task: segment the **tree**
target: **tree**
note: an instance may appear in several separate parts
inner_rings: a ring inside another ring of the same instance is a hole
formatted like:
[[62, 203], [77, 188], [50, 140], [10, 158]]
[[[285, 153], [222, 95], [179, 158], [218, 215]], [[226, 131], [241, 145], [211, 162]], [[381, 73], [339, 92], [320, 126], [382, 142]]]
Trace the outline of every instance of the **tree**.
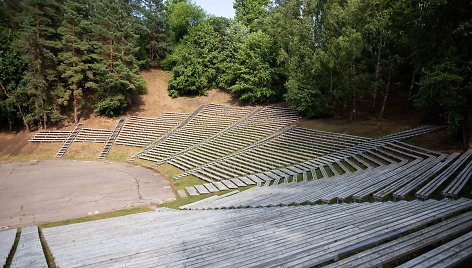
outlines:
[[22, 60], [19, 54], [14, 50], [13, 43], [13, 36], [10, 29], [4, 29], [0, 31], [0, 36], [2, 41], [0, 44], [0, 121], [7, 120], [10, 130], [17, 121], [21, 121], [25, 128], [29, 130], [29, 121], [28, 119], [30, 111], [29, 106], [29, 96], [24, 91], [24, 82], [23, 77], [26, 69], [26, 65]]
[[[72, 96], [73, 104], [74, 123], [78, 123], [78, 112], [85, 90], [93, 90], [97, 88], [97, 84], [94, 78], [92, 67], [93, 62], [92, 59], [93, 52], [91, 48], [92, 37], [90, 34], [93, 26], [90, 20], [90, 8], [87, 0], [80, 0], [76, 1], [68, 1], [63, 5], [64, 17], [57, 32], [61, 35], [61, 52], [58, 53], [58, 58], [60, 62], [58, 68], [64, 81], [66, 93], [64, 101], [66, 104], [69, 100], [69, 96]], [[91, 91], [88, 95], [93, 95]]]
[[143, 20], [144, 30], [140, 35], [139, 41], [141, 45], [140, 46], [141, 51], [145, 52], [146, 57], [141, 57], [141, 60], [149, 61], [143, 65], [153, 67], [160, 66], [160, 61], [168, 54], [171, 49], [170, 26], [169, 27], [168, 13], [162, 0], [144, 0], [142, 4], [143, 12]]
[[173, 39], [176, 44], [188, 33], [191, 28], [196, 26], [204, 20], [206, 16], [205, 12], [198, 6], [186, 0], [181, 1], [175, 1], [170, 3], [169, 8], [169, 22], [171, 30], [173, 34]]
[[97, 89], [95, 97], [99, 100], [96, 105], [96, 113], [111, 116], [122, 114], [127, 106], [132, 102], [132, 96], [136, 94], [142, 94], [145, 90], [145, 82], [139, 74], [139, 67], [135, 55], [137, 48], [136, 43], [138, 34], [136, 32], [139, 28], [139, 22], [133, 14], [134, 3], [128, 3], [117, 0], [101, 0], [96, 2], [95, 13], [93, 17], [94, 31], [94, 41], [92, 45], [97, 54], [97, 61], [93, 67], [94, 72], [97, 78]]
[[231, 68], [234, 73], [236, 83], [228, 88], [229, 91], [238, 95], [240, 100], [251, 103], [265, 103], [279, 101], [281, 100], [284, 92], [282, 75], [276, 61], [276, 55], [277, 47], [273, 39], [268, 35], [260, 31], [249, 34], [245, 39], [236, 55], [234, 66], [236, 67]]
[[259, 20], [261, 20], [268, 12], [269, 4], [273, 1], [269, 0], [235, 0], [233, 4], [233, 8], [234, 8], [236, 12], [235, 18], [244, 25], [248, 27], [253, 30], [255, 30], [257, 26]]
[[264, 21], [261, 27], [275, 39], [279, 49], [277, 56], [278, 62], [282, 67], [287, 80], [285, 84], [286, 91], [285, 98], [290, 105], [298, 109], [308, 117], [317, 117], [325, 115], [327, 111], [328, 102], [333, 94], [334, 88], [333, 69], [335, 57], [331, 57], [331, 52], [325, 49], [327, 35], [326, 31], [327, 27], [325, 5], [322, 1], [305, 1], [303, 7], [301, 1], [286, 1], [275, 8]]
[[43, 128], [46, 128], [49, 120], [54, 121], [58, 121], [62, 119], [59, 109], [60, 100], [66, 97], [65, 93], [59, 82], [56, 63], [56, 57], [59, 46], [58, 36], [56, 30], [60, 21], [62, 16], [60, 6], [58, 1], [54, 0], [41, 1], [37, 0], [25, 0], [22, 13], [18, 17], [20, 27], [16, 44], [24, 62], [27, 62], [27, 69], [25, 73], [25, 89], [32, 98], [35, 116], [37, 120]]
[[217, 67], [219, 63], [221, 48], [220, 43], [222, 36], [214, 29], [216, 24], [212, 24], [213, 20], [208, 20], [193, 28], [183, 39], [181, 43], [174, 53], [177, 60], [175, 67], [173, 69], [174, 76], [169, 82], [169, 95], [175, 97], [183, 95], [201, 95], [214, 86], [218, 76]]
[[472, 53], [470, 47], [472, 32], [472, 19], [470, 15], [472, 4], [466, 1], [453, 0], [447, 1], [431, 1], [422, 5], [416, 1], [403, 3], [402, 7], [406, 5], [408, 10], [413, 10], [417, 13], [414, 34], [408, 36], [411, 43], [416, 44], [414, 57], [411, 57], [411, 62], [418, 71], [419, 81], [418, 91], [414, 96], [416, 106], [426, 108], [443, 116], [453, 132], [458, 132], [462, 134], [464, 148], [470, 148], [472, 144], [472, 113], [470, 107], [472, 107], [472, 84], [471, 80], [472, 60]]

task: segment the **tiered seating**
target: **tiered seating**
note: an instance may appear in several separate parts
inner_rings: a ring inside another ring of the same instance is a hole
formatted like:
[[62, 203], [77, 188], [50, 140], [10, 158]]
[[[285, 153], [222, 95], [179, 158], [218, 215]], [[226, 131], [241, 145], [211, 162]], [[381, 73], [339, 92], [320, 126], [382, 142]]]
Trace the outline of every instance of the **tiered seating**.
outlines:
[[[364, 251], [369, 252], [379, 245], [389, 245], [390, 241], [397, 241], [391, 246], [386, 246], [383, 250], [390, 253], [399, 244], [404, 245], [404, 240], [400, 241], [395, 239], [411, 239], [412, 234], [424, 238], [429, 231], [434, 232], [429, 238], [437, 240], [444, 236], [440, 229], [452, 235], [469, 227], [471, 221], [466, 221], [470, 216], [471, 200], [460, 199], [453, 201], [412, 201], [342, 204], [310, 206], [261, 208], [228, 210], [187, 211], [164, 210], [96, 221], [44, 229], [43, 233], [58, 267], [94, 266], [107, 267], [155, 267], [156, 265], [168, 267], [227, 267], [242, 266], [273, 267], [277, 266], [290, 267], [311, 267], [337, 261], [351, 254]], [[415, 252], [425, 247], [426, 241], [418, 241], [418, 244], [410, 244], [411, 251]], [[438, 220], [455, 217], [437, 226]], [[428, 232], [421, 232], [425, 227]]]
[[78, 134], [74, 142], [93, 142], [102, 143], [106, 142], [106, 141], [112, 132], [111, 130], [99, 129], [86, 128], [82, 128], [80, 132]]
[[424, 125], [419, 127], [411, 129], [406, 130], [401, 132], [390, 134], [384, 137], [383, 136], [383, 140], [388, 141], [395, 141], [407, 139], [416, 136], [440, 130], [446, 128], [446, 126], [426, 125]]
[[456, 198], [461, 190], [463, 189], [466, 184], [472, 177], [472, 161], [469, 161], [466, 165], [465, 167], [449, 185], [442, 192], [444, 196], [449, 197]]
[[30, 226], [28, 227], [22, 228], [20, 239], [13, 259], [11, 267], [25, 267], [48, 267], [40, 240], [37, 226]]
[[[344, 201], [350, 198], [357, 200], [362, 200], [371, 197], [381, 200], [394, 195], [393, 193], [400, 189], [437, 166], [443, 166], [451, 160], [443, 154], [437, 157], [432, 156], [425, 159], [419, 158], [409, 162], [405, 160], [400, 162], [363, 171], [305, 182], [295, 183], [281, 184], [268, 187], [257, 187], [226, 197], [215, 197], [196, 203], [185, 206], [182, 208], [195, 209], [217, 208], [232, 207], [243, 207], [248, 206], [252, 207], [265, 206], [282, 205], [323, 202], [328, 203], [335, 201]], [[430, 176], [435, 173], [428, 173]]]
[[155, 162], [161, 161], [182, 152], [190, 147], [203, 142], [224, 130], [232, 126], [242, 119], [249, 115], [254, 109], [253, 107], [243, 107], [243, 108], [209, 104], [203, 107], [198, 113], [194, 114], [191, 119], [172, 133], [172, 134], [140, 153], [139, 158]]
[[[458, 235], [468, 230], [472, 229], [472, 212], [467, 212], [451, 219], [444, 221], [394, 240], [392, 241], [362, 252], [341, 260], [325, 267], [326, 268], [340, 268], [355, 267], [359, 268], [376, 267], [381, 267], [385, 265], [402, 259], [409, 255], [435, 245], [445, 240]], [[441, 264], [440, 267], [452, 266], [458, 264], [450, 259], [451, 255], [447, 255], [446, 259], [442, 258], [438, 259], [436, 264]], [[419, 262], [420, 257], [401, 266], [402, 267], [423, 267], [424, 262]], [[455, 243], [435, 249], [435, 254], [428, 253], [428, 256], [438, 256], [439, 250], [443, 253], [441, 249], [445, 248], [450, 249], [461, 243]], [[470, 245], [468, 256], [470, 257], [472, 253]], [[471, 232], [467, 236], [472, 239]], [[421, 257], [421, 259], [425, 260], [430, 258]], [[448, 262], [444, 263], [445, 259]], [[467, 257], [467, 255], [461, 257]]]
[[16, 229], [9, 229], [11, 230], [0, 231], [0, 267], [5, 267], [6, 262], [12, 247], [13, 246], [16, 234]]
[[71, 132], [72, 131], [57, 131], [43, 130], [38, 132], [30, 139], [28, 140], [31, 142], [63, 142], [67, 139]]
[[175, 157], [165, 161], [184, 170], [193, 169], [231, 154], [239, 151], [265, 139], [269, 139], [275, 136], [280, 131], [298, 119], [297, 113], [293, 110], [269, 106], [257, 109], [251, 116], [226, 131], [221, 132], [215, 137], [195, 146]]
[[447, 168], [437, 176], [435, 177], [422, 188], [416, 194], [418, 198], [426, 199], [437, 189], [449, 178], [459, 170], [463, 164], [469, 162], [472, 155], [472, 150], [468, 150], [468, 151], [460, 156]]
[[[262, 172], [280, 169], [280, 174], [284, 174], [293, 175], [303, 171], [297, 167], [290, 167], [283, 170], [283, 167], [293, 165], [305, 161], [309, 159], [318, 158], [324, 155], [364, 142], [366, 139], [348, 135], [325, 132], [297, 127], [291, 127], [285, 131], [277, 134], [272, 138], [256, 144], [230, 156], [208, 164], [175, 177], [178, 178], [190, 174], [207, 181], [212, 181], [227, 180]], [[282, 176], [277, 174], [265, 175], [268, 181], [271, 176]]]
[[450, 242], [432, 250], [402, 265], [398, 266], [400, 268], [405, 268], [422, 267], [427, 268], [436, 267], [440, 268], [447, 267], [453, 267], [472, 257], [472, 232], [470, 232]]
[[[243, 181], [243, 186], [257, 184], [279, 184], [279, 182], [289, 182], [306, 181], [312, 179], [324, 178], [352, 172], [351, 170], [357, 171], [411, 160], [419, 157], [426, 158], [439, 155], [438, 153], [403, 143], [399, 142], [386, 142], [381, 139], [376, 140], [368, 140], [362, 143], [337, 151], [304, 162], [283, 168], [278, 168], [262, 172], [254, 173], [250, 175], [242, 175], [235, 169], [218, 174], [221, 177], [226, 176], [225, 181]], [[198, 177], [211, 183], [215, 178], [208, 179], [213, 174], [204, 169], [197, 169], [193, 171], [175, 176], [178, 178], [188, 174], [196, 175]], [[331, 137], [328, 146], [336, 144], [336, 140], [331, 142]], [[217, 162], [217, 169], [224, 165]], [[224, 162], [228, 161], [229, 157], [219, 162]], [[406, 179], [396, 182], [402, 184]], [[383, 198], [380, 194], [376, 198]], [[386, 192], [386, 196], [392, 192]], [[330, 133], [332, 136], [337, 134]], [[212, 169], [216, 168], [210, 165]], [[321, 147], [326, 144], [321, 144]]]
[[127, 118], [114, 144], [139, 147], [143, 147], [155, 140], [159, 138], [164, 134], [177, 126], [188, 117], [188, 114], [178, 113], [166, 113], [157, 118], [151, 118], [132, 116]]

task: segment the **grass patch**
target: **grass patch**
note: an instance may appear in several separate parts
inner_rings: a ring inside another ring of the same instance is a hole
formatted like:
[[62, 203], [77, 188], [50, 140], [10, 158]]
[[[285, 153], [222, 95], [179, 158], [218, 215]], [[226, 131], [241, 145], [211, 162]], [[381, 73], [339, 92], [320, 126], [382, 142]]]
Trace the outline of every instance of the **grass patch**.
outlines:
[[177, 197], [177, 200], [172, 202], [162, 203], [164, 204], [159, 205], [159, 207], [163, 207], [175, 209], [179, 209], [182, 206], [195, 202], [208, 198], [215, 195], [222, 195], [232, 191], [233, 190], [228, 190], [226, 191], [221, 191], [217, 193], [213, 193], [196, 196], [189, 196], [185, 198], [183, 198]]
[[336, 170], [339, 174], [343, 175], [345, 173], [343, 169], [336, 163], [333, 163], [332, 165]]
[[446, 129], [440, 131], [429, 133], [413, 137], [404, 141], [405, 143], [435, 151], [450, 152], [450, 153], [460, 151], [462, 150], [462, 142], [455, 137]]
[[328, 177], [331, 177], [335, 175], [333, 171], [327, 166], [321, 168], [324, 168], [328, 175]]
[[358, 170], [356, 169], [351, 165], [347, 162], [346, 161], [342, 161], [342, 164], [351, 172], [355, 172]]
[[[80, 142], [73, 142], [69, 147], [66, 152], [62, 158], [62, 159], [69, 160], [97, 160], [103, 148], [104, 144], [102, 143]], [[58, 147], [59, 149], [62, 145], [62, 142]]]
[[11, 265], [19, 243], [21, 235], [21, 228], [18, 228], [16, 234], [13, 246], [12, 247], [6, 260], [4, 267], [7, 268], [11, 267]]
[[132, 156], [140, 152], [143, 148], [138, 147], [134, 147], [122, 145], [113, 145], [106, 159], [110, 161], [116, 161], [125, 162]]
[[188, 176], [177, 179], [172, 179], [172, 183], [173, 183], [176, 190], [185, 189], [185, 187], [193, 186], [196, 185], [200, 185], [206, 183], [206, 182], [199, 179], [193, 176]]
[[118, 217], [127, 215], [140, 213], [152, 211], [153, 210], [147, 207], [138, 207], [136, 208], [132, 208], [103, 213], [98, 214], [84, 217], [71, 219], [60, 221], [42, 224], [41, 223], [40, 228], [48, 228], [79, 223], [92, 221], [110, 218]]
[[[180, 174], [184, 172], [184, 171], [171, 165], [166, 163], [158, 166], [157, 167], [153, 167], [163, 175], [170, 179], [174, 176]], [[201, 180], [200, 181], [201, 183]]]
[[380, 121], [375, 119], [350, 121], [344, 120], [322, 119], [303, 119], [298, 122], [298, 126], [324, 131], [333, 132], [365, 137], [374, 138], [378, 138], [393, 133], [405, 130], [412, 127], [417, 126], [416, 122], [398, 121], [393, 122], [391, 121]]
[[55, 268], [58, 266], [56, 266], [54, 258], [49, 248], [42, 232], [42, 229], [38, 227], [38, 231], [41, 244], [46, 260], [48, 267], [49, 268]]
[[362, 164], [354, 158], [350, 158], [351, 162], [358, 166], [360, 168], [365, 170], [366, 169], [368, 168], [366, 166]]
[[[302, 182], [303, 180], [303, 173], [299, 174], [297, 174], [297, 176], [296, 179], [297, 177], [296, 181], [298, 182]], [[308, 177], [308, 172], [307, 175]]]

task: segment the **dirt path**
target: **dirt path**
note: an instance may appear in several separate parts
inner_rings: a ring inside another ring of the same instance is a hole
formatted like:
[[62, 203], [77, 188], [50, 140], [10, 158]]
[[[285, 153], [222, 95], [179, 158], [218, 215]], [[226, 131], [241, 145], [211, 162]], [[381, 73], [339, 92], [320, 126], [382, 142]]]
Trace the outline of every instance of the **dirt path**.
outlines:
[[28, 161], [12, 163], [0, 163], [0, 228], [7, 226], [23, 226], [86, 216], [91, 214], [107, 212], [115, 210], [158, 203], [175, 199], [170, 183], [152, 170], [124, 163], [114, 163], [98, 161], [79, 161], [53, 160], [51, 161]]

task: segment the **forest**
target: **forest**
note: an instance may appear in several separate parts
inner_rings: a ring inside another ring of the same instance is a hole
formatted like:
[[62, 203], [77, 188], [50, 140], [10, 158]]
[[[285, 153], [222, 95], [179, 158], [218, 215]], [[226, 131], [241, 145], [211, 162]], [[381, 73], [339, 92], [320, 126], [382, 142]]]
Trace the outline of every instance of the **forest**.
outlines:
[[472, 48], [472, 5], [470, 1], [456, 0], [235, 0], [233, 4], [236, 14], [234, 19], [211, 16], [190, 0], [0, 0], [0, 125], [4, 128], [37, 129], [66, 120], [78, 122], [83, 114], [93, 112], [99, 115], [114, 116], [125, 113], [137, 96], [146, 91], [146, 85], [139, 73], [142, 69], [157, 68], [171, 71], [173, 76], [169, 83], [169, 96], [205, 95], [209, 89], [218, 88], [230, 92], [243, 103], [260, 104], [284, 102], [308, 117], [323, 117], [341, 114], [348, 120], [355, 120], [360, 111], [365, 111], [382, 120], [392, 92], [402, 93], [413, 109], [424, 109], [433, 116], [440, 118], [469, 145], [472, 121]]

